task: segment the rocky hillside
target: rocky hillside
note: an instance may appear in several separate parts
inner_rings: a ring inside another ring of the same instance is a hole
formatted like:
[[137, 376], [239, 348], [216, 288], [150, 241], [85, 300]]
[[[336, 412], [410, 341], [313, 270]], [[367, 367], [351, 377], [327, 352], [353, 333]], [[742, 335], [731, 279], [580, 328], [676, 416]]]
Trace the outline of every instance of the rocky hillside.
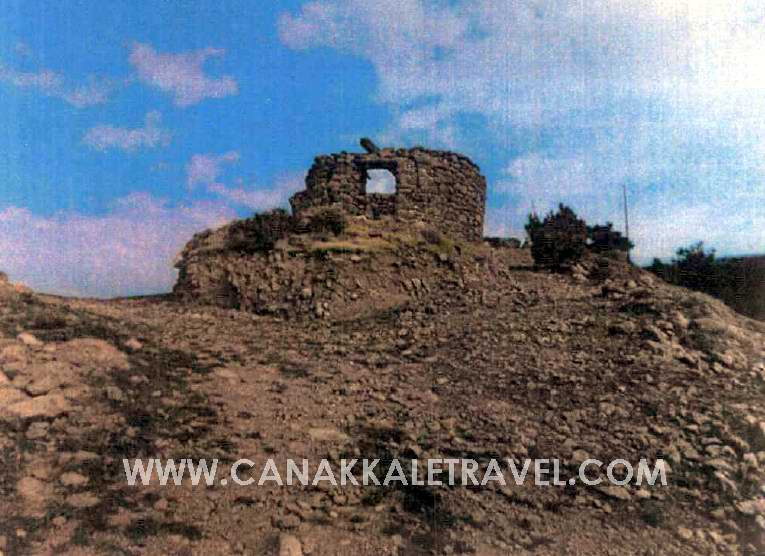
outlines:
[[232, 241], [240, 222], [196, 235], [178, 257], [179, 278], [173, 292], [184, 301], [238, 309], [262, 314], [295, 318], [341, 319], [363, 315], [370, 316], [381, 310], [395, 307], [408, 300], [419, 299], [433, 292], [465, 287], [470, 283], [469, 291], [479, 291], [511, 267], [530, 264], [528, 250], [494, 249], [488, 245], [453, 240], [428, 227], [397, 226], [393, 219], [370, 220], [362, 216], [350, 219], [346, 229], [339, 235], [328, 233], [291, 233], [276, 242], [271, 250], [257, 251], [241, 250], [241, 241]]
[[[40, 296], [5, 283], [0, 285], [0, 497], [0, 550], [7, 554], [507, 554], [762, 554], [765, 540], [765, 325], [740, 316], [712, 298], [667, 285], [644, 272], [607, 259], [589, 259], [569, 276], [534, 272], [523, 251], [404, 240], [372, 248], [373, 233], [351, 247], [311, 243], [322, 255], [311, 261], [291, 259], [270, 279], [264, 314], [182, 302], [174, 297], [101, 302]], [[418, 458], [559, 458], [566, 477], [588, 456], [604, 461], [666, 458], [669, 463], [667, 487], [588, 486], [378, 487], [191, 486], [127, 486], [121, 459], [138, 457], [219, 458], [224, 468], [238, 458], [265, 459]], [[304, 283], [306, 264], [328, 269], [323, 277]], [[243, 284], [237, 291], [256, 291], [258, 286]]]

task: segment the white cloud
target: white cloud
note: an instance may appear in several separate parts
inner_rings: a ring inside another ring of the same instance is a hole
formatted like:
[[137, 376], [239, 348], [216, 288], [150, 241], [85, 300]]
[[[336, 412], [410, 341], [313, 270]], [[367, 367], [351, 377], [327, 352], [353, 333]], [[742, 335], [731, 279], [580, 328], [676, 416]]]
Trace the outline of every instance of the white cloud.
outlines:
[[636, 245], [633, 255], [638, 262], [647, 263], [654, 257], [669, 259], [674, 255], [678, 247], [687, 246], [698, 241], [703, 241], [707, 247], [715, 248], [720, 253], [733, 255], [760, 254], [765, 243], [765, 193], [761, 192], [751, 203], [743, 203], [736, 199], [713, 203], [708, 202], [680, 203], [669, 206], [660, 202], [638, 206], [630, 215], [630, 233]]
[[122, 128], [109, 125], [101, 125], [91, 128], [83, 138], [83, 142], [91, 148], [101, 151], [116, 149], [132, 152], [142, 148], [153, 148], [169, 144], [171, 136], [169, 132], [161, 128], [161, 114], [155, 110], [146, 114], [144, 127], [133, 129]]
[[529, 211], [516, 205], [503, 204], [502, 206], [488, 208], [485, 215], [484, 230], [484, 235], [490, 237], [515, 237], [519, 239], [525, 239], [525, 232], [523, 227]]
[[209, 183], [207, 187], [208, 191], [217, 195], [235, 205], [242, 206], [255, 211], [261, 211], [286, 206], [289, 196], [305, 187], [304, 181], [305, 173], [283, 175], [277, 179], [273, 187], [254, 187], [246, 188], [242, 185], [235, 187], [228, 187], [220, 183]]
[[18, 71], [6, 68], [0, 69], [0, 78], [18, 87], [27, 88], [38, 88], [47, 91], [52, 91], [57, 90], [62, 86], [64, 81], [62, 76], [50, 70], [42, 70], [35, 72], [26, 72]]
[[625, 179], [626, 173], [622, 167], [606, 168], [607, 175], [600, 172], [605, 169], [600, 165], [591, 156], [583, 155], [564, 158], [549, 158], [537, 152], [514, 159], [505, 172], [510, 179], [498, 182], [493, 185], [493, 190], [502, 193], [514, 192], [530, 198], [541, 195], [559, 197], [570, 195], [585, 194], [594, 192], [601, 180], [607, 183], [620, 183]]
[[[64, 212], [50, 216], [39, 216], [25, 208], [13, 206], [0, 208], [0, 269], [8, 273], [12, 280], [22, 282], [39, 291], [67, 295], [105, 297], [133, 295], [170, 291], [176, 278], [173, 261], [184, 245], [196, 232], [221, 225], [237, 217], [241, 206], [256, 211], [286, 206], [289, 195], [304, 188], [304, 172], [281, 175], [271, 186], [245, 188], [240, 179], [236, 187], [228, 187], [213, 180], [206, 183], [207, 191], [219, 197], [212, 201], [196, 201], [175, 205], [146, 193], [135, 193], [117, 200], [106, 214], [94, 216], [71, 212]], [[238, 154], [233, 151], [217, 157], [229, 161], [239, 158]]]
[[191, 189], [198, 185], [203, 185], [207, 191], [237, 206], [246, 207], [256, 211], [274, 208], [286, 205], [288, 197], [293, 193], [304, 188], [304, 173], [287, 174], [277, 178], [273, 186], [269, 187], [245, 186], [244, 180], [239, 178], [235, 186], [228, 186], [220, 181], [224, 165], [231, 164], [239, 161], [241, 154], [237, 151], [229, 151], [220, 155], [212, 154], [196, 154], [192, 156], [186, 167], [187, 179], [187, 186]]
[[208, 59], [221, 56], [226, 52], [222, 49], [210, 48], [195, 51], [174, 54], [157, 52], [150, 44], [133, 43], [129, 59], [130, 63], [137, 70], [139, 79], [143, 82], [173, 95], [175, 104], [183, 108], [198, 103], [206, 98], [219, 98], [238, 94], [238, 85], [232, 76], [224, 76], [217, 78], [207, 76], [204, 72], [203, 66]]
[[[437, 146], [480, 152], [473, 138], [484, 135], [498, 157], [506, 156], [503, 178], [490, 185], [495, 204], [499, 195], [502, 206], [489, 208], [488, 229], [522, 230], [524, 215], [534, 202], [540, 212], [564, 200], [591, 219], [620, 221], [622, 184], [628, 184], [635, 212], [644, 216], [633, 232], [639, 243], [664, 252], [657, 235], [664, 232], [673, 244], [704, 231], [699, 218], [682, 217], [694, 209], [719, 222], [718, 231], [707, 230], [732, 251], [747, 251], [758, 234], [712, 207], [723, 206], [737, 215], [752, 202], [765, 203], [765, 58], [760, 54], [765, 40], [765, 5], [762, 0], [734, 2], [703, 2], [696, 0], [659, 0], [567, 2], [548, 0], [513, 2], [478, 0], [445, 3], [426, 0], [322, 0], [306, 3], [295, 13], [283, 14], [278, 23], [281, 40], [295, 50], [326, 46], [370, 61], [378, 77], [376, 100], [387, 105], [395, 117], [383, 136], [387, 141], [410, 142], [426, 140]], [[687, 226], [688, 233], [663, 228], [661, 218]], [[732, 191], [747, 191], [748, 201], [731, 202]], [[465, 128], [464, 116], [477, 116]], [[745, 222], [761, 224], [756, 214]], [[663, 211], [647, 210], [652, 206], [663, 206]]]
[[91, 216], [74, 213], [63, 213], [48, 217], [35, 215], [26, 209], [13, 206], [0, 210], [0, 267], [15, 281], [25, 283], [37, 290], [68, 295], [119, 296], [169, 291], [176, 277], [171, 264], [175, 256], [195, 232], [222, 224], [235, 217], [235, 212], [225, 204], [199, 202], [173, 207], [165, 201], [144, 193], [137, 193], [118, 200], [111, 211], [101, 216]]
[[[374, 64], [380, 79], [379, 101], [402, 104], [424, 98], [433, 99], [439, 117], [458, 112], [477, 112], [514, 124], [537, 125], [576, 110], [596, 107], [603, 101], [634, 95], [657, 95], [680, 102], [703, 98], [715, 103], [733, 105], [724, 96], [732, 90], [762, 89], [765, 84], [765, 62], [759, 54], [765, 32], [754, 17], [763, 15], [761, 1], [722, 6], [695, 0], [647, 0], [617, 3], [599, 0], [584, 4], [552, 1], [502, 3], [488, 0], [457, 3], [448, 8], [437, 2], [414, 0], [385, 0], [373, 3], [356, 0], [327, 0], [305, 4], [297, 15], [283, 14], [278, 24], [283, 43], [295, 49], [328, 46], [366, 57]], [[411, 114], [403, 114], [401, 125], [406, 127]]]
[[198, 184], [209, 185], [213, 184], [218, 178], [222, 170], [224, 164], [236, 162], [240, 159], [240, 154], [236, 151], [230, 151], [220, 155], [206, 154], [194, 154], [186, 167], [187, 179], [187, 187], [192, 188]]
[[102, 78], [90, 77], [87, 84], [74, 86], [70, 84], [64, 76], [49, 69], [42, 69], [35, 71], [21, 71], [6, 67], [0, 63], [0, 80], [20, 88], [31, 89], [36, 89], [49, 96], [59, 98], [78, 108], [82, 108], [107, 102], [110, 96], [120, 85], [119, 81]]
[[106, 103], [113, 92], [119, 85], [118, 81], [103, 79], [91, 79], [87, 84], [78, 86], [62, 94], [61, 97], [70, 104], [79, 108]]

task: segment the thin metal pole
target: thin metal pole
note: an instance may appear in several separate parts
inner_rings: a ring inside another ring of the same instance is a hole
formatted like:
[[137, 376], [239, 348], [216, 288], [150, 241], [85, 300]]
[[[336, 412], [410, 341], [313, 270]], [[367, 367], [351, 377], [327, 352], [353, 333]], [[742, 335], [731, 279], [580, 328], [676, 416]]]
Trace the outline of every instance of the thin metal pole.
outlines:
[[629, 232], [628, 206], [627, 201], [627, 192], [626, 183], [623, 183], [623, 204], [624, 210], [625, 232], [625, 236], [628, 242], [627, 257], [628, 263], [630, 260]]

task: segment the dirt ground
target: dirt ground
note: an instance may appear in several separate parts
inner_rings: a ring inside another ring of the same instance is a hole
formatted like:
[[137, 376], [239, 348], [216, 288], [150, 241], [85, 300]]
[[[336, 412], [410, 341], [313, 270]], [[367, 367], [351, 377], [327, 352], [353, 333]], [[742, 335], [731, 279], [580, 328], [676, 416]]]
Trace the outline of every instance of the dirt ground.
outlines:
[[[169, 297], [102, 301], [55, 298], [0, 283], [0, 500], [0, 549], [5, 554], [354, 554], [761, 554], [765, 547], [765, 360], [764, 325], [737, 315], [711, 298], [662, 284], [648, 274], [625, 266], [605, 279], [586, 272], [560, 276], [519, 267], [494, 275], [490, 285], [454, 283], [353, 318], [290, 320], [180, 303]], [[668, 486], [644, 487], [533, 486], [340, 486], [216, 485], [128, 486], [123, 458], [219, 459], [219, 478], [236, 459], [247, 458], [259, 465], [270, 458], [336, 462], [348, 457], [382, 459], [470, 458], [485, 464], [493, 458], [554, 458], [562, 461], [562, 475], [572, 477], [583, 458], [668, 461]]]

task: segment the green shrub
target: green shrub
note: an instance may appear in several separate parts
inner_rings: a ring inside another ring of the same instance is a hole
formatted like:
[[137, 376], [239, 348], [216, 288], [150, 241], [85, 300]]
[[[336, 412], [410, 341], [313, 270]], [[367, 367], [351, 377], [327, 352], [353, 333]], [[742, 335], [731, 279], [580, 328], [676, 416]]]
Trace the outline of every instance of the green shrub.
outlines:
[[293, 219], [284, 209], [275, 209], [262, 213], [256, 214], [252, 217], [244, 220], [237, 221], [231, 224], [226, 242], [226, 249], [249, 253], [267, 251], [272, 250], [276, 242], [289, 234], [293, 227]]
[[536, 215], [530, 215], [526, 228], [532, 242], [531, 251], [535, 264], [540, 267], [557, 270], [574, 264], [582, 258], [586, 247], [587, 235], [587, 227], [584, 221], [578, 218], [572, 209], [560, 203], [557, 213], [550, 212], [541, 222]]
[[527, 224], [525, 225], [525, 229], [527, 237], [527, 243], [533, 241], [533, 239], [541, 230], [542, 226], [542, 222], [536, 213], [529, 214]]
[[337, 236], [343, 233], [347, 226], [347, 220], [343, 212], [337, 208], [329, 207], [320, 209], [309, 217], [308, 223], [308, 227], [311, 232], [318, 233], [331, 233]]
[[676, 257], [668, 264], [663, 263], [660, 259], [654, 258], [649, 270], [668, 282], [692, 289], [704, 291], [713, 295], [718, 290], [719, 278], [722, 273], [720, 264], [716, 259], [714, 250], [706, 250], [702, 241], [686, 247], [680, 248], [676, 252]]
[[715, 259], [715, 249], [706, 250], [702, 241], [689, 246], [678, 249], [673, 263], [676, 267], [680, 285], [691, 289], [715, 292], [720, 282], [720, 266]]
[[612, 251], [618, 251], [627, 252], [635, 245], [627, 238], [622, 236], [621, 232], [614, 230], [612, 222], [608, 222], [604, 225], [596, 225], [591, 227], [587, 227], [588, 243], [588, 247], [592, 252], [601, 253]]

